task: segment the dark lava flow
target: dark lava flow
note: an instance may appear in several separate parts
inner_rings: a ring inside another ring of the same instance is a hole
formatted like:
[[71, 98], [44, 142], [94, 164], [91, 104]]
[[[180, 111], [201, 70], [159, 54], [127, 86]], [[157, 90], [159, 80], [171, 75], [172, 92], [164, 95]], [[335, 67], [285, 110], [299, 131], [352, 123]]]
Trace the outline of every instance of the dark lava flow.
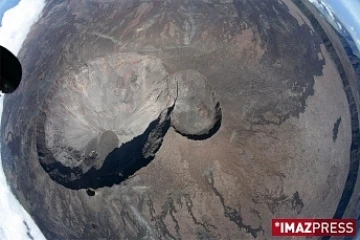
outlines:
[[340, 116], [334, 124], [333, 131], [333, 139], [334, 143], [336, 141], [339, 130], [339, 127], [341, 122], [341, 118]]
[[[344, 68], [339, 57], [336, 52], [335, 48], [329, 38], [320, 24], [314, 16], [304, 5], [300, 0], [293, 0], [299, 8], [309, 19], [323, 41], [332, 58], [336, 65], [340, 75], [343, 82], [344, 89], [349, 104], [349, 108], [351, 116], [352, 138], [351, 146], [350, 151], [350, 165], [348, 173], [342, 195], [337, 208], [334, 214], [333, 218], [337, 219], [342, 218], [353, 194], [356, 181], [358, 176], [359, 162], [359, 141], [360, 137], [359, 126], [358, 112], [354, 96], [351, 89], [349, 85], [349, 81], [346, 76]], [[345, 46], [346, 42], [347, 41], [343, 41], [343, 37], [338, 34], [338, 36], [342, 41]], [[347, 49], [347, 54], [355, 57], [352, 52], [348, 52], [350, 48]], [[330, 237], [323, 237], [322, 240], [330, 239]]]

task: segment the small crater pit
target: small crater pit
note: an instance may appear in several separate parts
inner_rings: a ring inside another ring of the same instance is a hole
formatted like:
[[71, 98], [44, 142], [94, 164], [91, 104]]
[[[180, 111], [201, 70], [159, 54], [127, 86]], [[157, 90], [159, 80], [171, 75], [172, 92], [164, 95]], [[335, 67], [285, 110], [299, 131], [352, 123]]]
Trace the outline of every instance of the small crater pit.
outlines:
[[220, 103], [217, 99], [206, 79], [201, 73], [193, 70], [183, 70], [185, 71], [180, 71], [174, 74], [173, 77], [178, 86], [178, 90], [176, 102], [173, 110], [171, 114], [171, 123], [175, 130], [182, 135], [194, 140], [203, 140], [212, 136], [218, 131], [221, 125], [222, 114], [221, 113]]
[[95, 196], [96, 192], [95, 191], [91, 189], [87, 189], [86, 192], [88, 196], [91, 196], [89, 197]]

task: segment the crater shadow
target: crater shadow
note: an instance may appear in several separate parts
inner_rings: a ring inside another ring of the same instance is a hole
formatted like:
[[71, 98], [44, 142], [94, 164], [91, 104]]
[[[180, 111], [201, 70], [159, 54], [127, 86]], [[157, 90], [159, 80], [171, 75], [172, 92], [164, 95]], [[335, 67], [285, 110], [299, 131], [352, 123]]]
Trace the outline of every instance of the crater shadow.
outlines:
[[[170, 126], [179, 134], [189, 139], [199, 141], [207, 139], [213, 136], [221, 128], [222, 120], [222, 110], [219, 101], [216, 100], [210, 88], [207, 88], [202, 91], [212, 95], [208, 98], [195, 98], [195, 104], [193, 98], [183, 94], [182, 99], [177, 98], [172, 107], [168, 108], [155, 120], [150, 123], [144, 132], [118, 147], [113, 149], [114, 146], [118, 146], [118, 141], [113, 145], [111, 139], [117, 140], [117, 137], [111, 138], [111, 134], [104, 136], [100, 142], [99, 148], [96, 148], [95, 153], [105, 153], [97, 160], [98, 155], [94, 154], [89, 157], [87, 152], [83, 153], [72, 146], [58, 146], [60, 151], [65, 149], [69, 154], [64, 157], [63, 161], [71, 162], [73, 166], [67, 166], [56, 159], [51, 150], [47, 148], [45, 127], [47, 120], [51, 120], [52, 115], [47, 115], [46, 109], [50, 108], [49, 102], [45, 102], [37, 118], [37, 128], [36, 145], [40, 163], [42, 167], [52, 180], [62, 185], [67, 188], [75, 190], [84, 189], [92, 189], [87, 191], [88, 196], [94, 196], [96, 189], [104, 187], [110, 187], [115, 184], [119, 184], [133, 175], [142, 168], [147, 166], [155, 157], [156, 152], [160, 149], [164, 137]], [[186, 131], [180, 131], [174, 125], [173, 119], [178, 101], [182, 104], [189, 104], [189, 108], [182, 112], [182, 109], [178, 110], [179, 113], [188, 114], [188, 118], [181, 122], [180, 127]], [[194, 71], [190, 70], [179, 74], [185, 74], [187, 78], [182, 84], [186, 87], [193, 87], [193, 80], [198, 78], [206, 83], [202, 75]], [[206, 111], [203, 116], [200, 108], [196, 116], [187, 113], [187, 110], [192, 110], [191, 106], [204, 104], [204, 100], [207, 106], [211, 106], [209, 117], [206, 120]], [[197, 131], [199, 128], [197, 124], [205, 124], [204, 128]], [[192, 94], [197, 97], [199, 91], [196, 91]]]
[[217, 108], [216, 115], [217, 116], [216, 121], [214, 125], [208, 132], [209, 133], [199, 134], [187, 134], [183, 133], [172, 126], [175, 131], [176, 132], [181, 135], [191, 140], [199, 141], [208, 139], [217, 133], [221, 127], [222, 121], [222, 113], [220, 105], [220, 103], [218, 103], [216, 107]]
[[[115, 184], [119, 184], [123, 181], [127, 179], [136, 172], [150, 163], [154, 158], [156, 153], [160, 148], [165, 135], [170, 126], [170, 119], [168, 118], [161, 123], [161, 115], [159, 118], [153, 121], [148, 127], [143, 134], [136, 137], [132, 140], [115, 149], [109, 153], [100, 169], [95, 169], [93, 166], [90, 170], [83, 174], [80, 168], [75, 167], [75, 168], [66, 167], [55, 159], [50, 150], [47, 149], [45, 144], [44, 121], [40, 125], [41, 129], [38, 129], [37, 143], [37, 147], [40, 163], [43, 168], [49, 175], [51, 179], [67, 188], [75, 190], [84, 189], [97, 189], [103, 187], [110, 187]], [[151, 134], [154, 134], [162, 140], [152, 149], [152, 155], [144, 154], [144, 150]], [[173, 109], [169, 109], [168, 113], [172, 110]]]

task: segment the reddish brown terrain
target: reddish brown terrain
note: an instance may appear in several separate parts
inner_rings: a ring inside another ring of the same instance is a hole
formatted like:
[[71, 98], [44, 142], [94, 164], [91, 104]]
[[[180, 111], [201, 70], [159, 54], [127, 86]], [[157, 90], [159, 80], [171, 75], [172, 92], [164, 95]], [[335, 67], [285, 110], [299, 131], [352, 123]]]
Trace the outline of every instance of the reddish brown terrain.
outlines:
[[208, 0], [185, 1], [125, 0], [76, 0], [60, 1], [50, 0], [47, 4], [38, 23], [34, 25], [19, 55], [24, 67], [23, 81], [18, 91], [5, 99], [1, 130], [5, 139], [2, 145], [2, 158], [5, 173], [13, 191], [48, 239], [223, 239], [271, 239], [270, 221], [275, 217], [330, 218], [350, 207], [355, 208], [347, 189], [349, 171], [356, 171], [352, 149], [358, 129], [357, 106], [349, 103], [352, 99], [350, 88], [322, 33], [318, 31], [319, 23], [302, 12], [292, 1]]

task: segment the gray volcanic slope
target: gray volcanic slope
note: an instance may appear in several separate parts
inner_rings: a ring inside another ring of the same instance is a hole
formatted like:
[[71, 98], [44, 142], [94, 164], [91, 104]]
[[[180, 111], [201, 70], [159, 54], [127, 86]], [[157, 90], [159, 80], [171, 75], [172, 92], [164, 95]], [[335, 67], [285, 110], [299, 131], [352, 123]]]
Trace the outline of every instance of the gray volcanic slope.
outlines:
[[270, 239], [270, 222], [273, 217], [333, 217], [339, 204], [349, 170], [350, 150], [355, 125], [350, 110], [341, 75], [315, 26], [291, 1], [203, 0], [192, 1], [92, 0], [61, 1], [49, 0], [39, 21], [33, 27], [19, 55], [24, 67], [23, 83], [15, 93], [6, 97], [1, 129], [3, 165], [7, 179], [14, 193], [49, 239]]

